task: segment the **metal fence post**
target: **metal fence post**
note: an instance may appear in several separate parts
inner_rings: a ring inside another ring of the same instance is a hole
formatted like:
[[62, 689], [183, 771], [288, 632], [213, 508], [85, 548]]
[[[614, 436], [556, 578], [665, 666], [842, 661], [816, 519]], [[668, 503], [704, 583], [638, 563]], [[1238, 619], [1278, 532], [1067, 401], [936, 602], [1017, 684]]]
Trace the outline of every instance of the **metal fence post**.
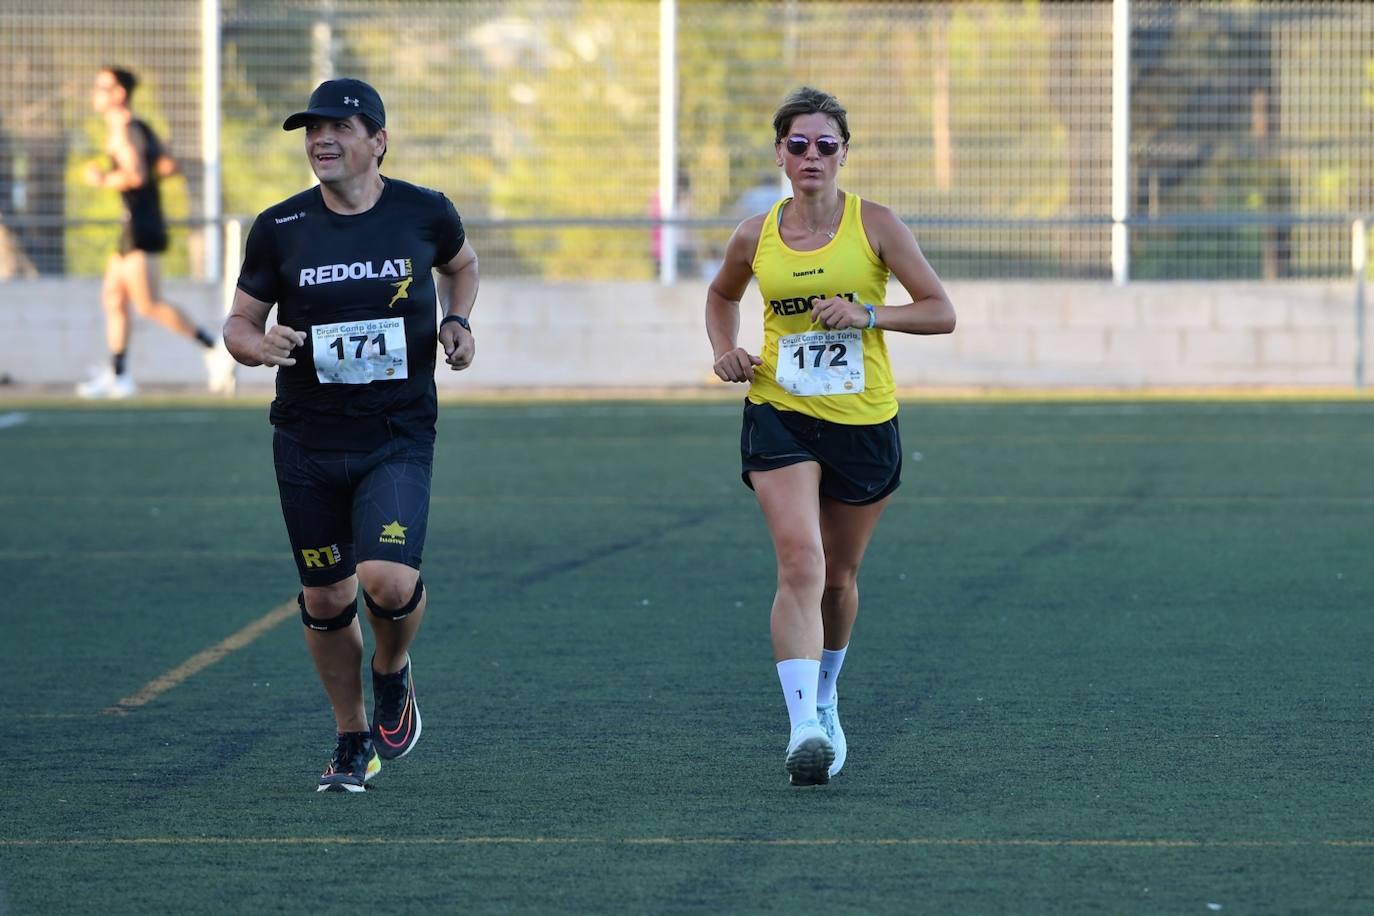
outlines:
[[678, 226], [671, 221], [678, 216], [677, 144], [676, 19], [676, 0], [659, 0], [659, 171], [657, 216], [659, 220], [659, 280], [662, 285], [671, 285], [676, 282], [679, 235]]
[[[241, 220], [234, 218], [227, 218], [223, 223], [221, 236], [222, 240], [222, 257], [227, 269], [223, 270], [220, 282], [223, 313], [226, 319], [231, 312], [237, 287], [237, 266], [241, 258], [243, 229]], [[235, 359], [229, 364], [227, 372], [220, 389], [220, 393], [231, 395], [237, 392], [239, 365]]]
[[205, 224], [205, 279], [213, 283], [221, 278], [222, 262], [212, 234], [222, 215], [221, 178], [220, 106], [221, 88], [220, 61], [220, 0], [201, 0], [201, 154], [203, 169], [202, 208]]
[[1365, 366], [1366, 316], [1365, 293], [1368, 249], [1367, 244], [1367, 220], [1362, 217], [1354, 220], [1352, 226], [1352, 242], [1351, 255], [1352, 271], [1355, 288], [1354, 304], [1355, 310], [1355, 345], [1354, 387], [1357, 391], [1363, 389], [1365, 378]]
[[1129, 0], [1114, 0], [1113, 5], [1111, 203], [1112, 210], [1111, 263], [1114, 285], [1123, 286], [1129, 282], [1130, 272], [1130, 123], [1131, 94], [1130, 89], [1131, 17]]

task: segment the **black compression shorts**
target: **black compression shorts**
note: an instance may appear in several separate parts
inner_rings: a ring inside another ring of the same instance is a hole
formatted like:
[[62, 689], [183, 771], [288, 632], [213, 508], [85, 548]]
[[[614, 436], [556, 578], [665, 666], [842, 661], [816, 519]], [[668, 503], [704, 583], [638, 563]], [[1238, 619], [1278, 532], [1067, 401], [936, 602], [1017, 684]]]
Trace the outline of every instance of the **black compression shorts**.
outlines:
[[286, 431], [278, 428], [274, 434], [274, 457], [282, 510], [300, 579], [306, 586], [324, 586], [343, 580], [354, 573], [358, 562], [366, 560], [390, 560], [419, 570], [426, 533], [430, 496], [433, 444], [402, 437], [393, 438], [371, 451], [314, 450]]

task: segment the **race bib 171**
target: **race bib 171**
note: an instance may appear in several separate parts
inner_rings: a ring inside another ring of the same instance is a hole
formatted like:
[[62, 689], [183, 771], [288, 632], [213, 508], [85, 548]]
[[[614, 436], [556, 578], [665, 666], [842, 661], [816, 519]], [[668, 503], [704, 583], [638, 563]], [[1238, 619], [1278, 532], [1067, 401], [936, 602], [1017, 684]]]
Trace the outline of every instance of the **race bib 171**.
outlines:
[[324, 384], [366, 384], [373, 381], [407, 379], [406, 342], [403, 318], [390, 318], [318, 325], [312, 328], [314, 362], [319, 381]]

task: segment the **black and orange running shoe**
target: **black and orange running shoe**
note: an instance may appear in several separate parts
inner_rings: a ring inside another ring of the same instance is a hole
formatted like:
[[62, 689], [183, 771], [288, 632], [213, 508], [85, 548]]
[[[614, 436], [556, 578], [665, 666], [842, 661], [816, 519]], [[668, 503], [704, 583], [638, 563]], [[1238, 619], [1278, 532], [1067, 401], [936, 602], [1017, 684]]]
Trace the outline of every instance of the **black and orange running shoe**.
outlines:
[[374, 707], [371, 734], [378, 754], [385, 759], [393, 759], [405, 756], [415, 745], [421, 734], [422, 724], [416, 700], [410, 660], [401, 671], [390, 674], [379, 674], [374, 668], [372, 672], [374, 700]]
[[380, 772], [381, 764], [369, 733], [365, 732], [338, 733], [336, 749], [327, 768], [319, 779], [318, 792], [341, 792], [356, 793], [365, 791], [367, 782]]

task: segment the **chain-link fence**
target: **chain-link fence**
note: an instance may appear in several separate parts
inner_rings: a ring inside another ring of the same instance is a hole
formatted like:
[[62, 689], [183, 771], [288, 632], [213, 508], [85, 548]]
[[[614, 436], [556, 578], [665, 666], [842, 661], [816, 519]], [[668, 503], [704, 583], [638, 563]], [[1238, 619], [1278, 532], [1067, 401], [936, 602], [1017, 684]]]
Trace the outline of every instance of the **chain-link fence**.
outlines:
[[[135, 111], [169, 141], [187, 177], [164, 185], [163, 194], [169, 211], [181, 220], [198, 217], [194, 209], [205, 157], [199, 143], [200, 107], [197, 87], [200, 46], [197, 3], [180, 0], [149, 0], [98, 4], [51, 0], [3, 0], [0, 4], [0, 194], [0, 277], [99, 273], [117, 235], [121, 206], [117, 194], [89, 189], [82, 180], [82, 167], [104, 149], [105, 127], [91, 109], [91, 90], [98, 66], [127, 66], [137, 71], [141, 83], [134, 94]], [[193, 271], [191, 249], [204, 245], [205, 233], [176, 232], [164, 263], [171, 274]]]
[[1111, 278], [1113, 134], [1129, 128], [1127, 179], [1130, 277], [1142, 279], [1332, 277], [1350, 270], [1350, 219], [1374, 208], [1374, 3], [1132, 1], [1128, 117], [1113, 123], [1113, 3], [975, 1], [952, 3], [677, 0], [674, 21], [676, 231], [666, 239], [660, 227], [660, 5], [650, 0], [218, 0], [220, 145], [201, 149], [201, 12], [199, 0], [3, 0], [0, 18], [0, 276], [98, 273], [119, 227], [117, 197], [82, 185], [81, 164], [100, 153], [104, 129], [89, 107], [89, 87], [100, 64], [119, 64], [140, 74], [133, 108], [165, 136], [187, 175], [164, 186], [168, 209], [183, 227], [165, 261], [167, 272], [198, 275], [216, 227], [204, 224], [206, 162], [218, 158], [224, 214], [248, 216], [312, 182], [298, 136], [279, 127], [324, 77], [353, 74], [374, 83], [386, 99], [391, 140], [385, 173], [444, 190], [464, 213], [487, 276], [604, 280], [653, 278], [670, 249], [679, 276], [709, 276], [735, 223], [782, 194], [772, 154], [771, 115], [786, 91], [806, 83], [834, 92], [847, 107], [854, 138], [843, 187], [893, 207], [909, 224], [945, 278]]

